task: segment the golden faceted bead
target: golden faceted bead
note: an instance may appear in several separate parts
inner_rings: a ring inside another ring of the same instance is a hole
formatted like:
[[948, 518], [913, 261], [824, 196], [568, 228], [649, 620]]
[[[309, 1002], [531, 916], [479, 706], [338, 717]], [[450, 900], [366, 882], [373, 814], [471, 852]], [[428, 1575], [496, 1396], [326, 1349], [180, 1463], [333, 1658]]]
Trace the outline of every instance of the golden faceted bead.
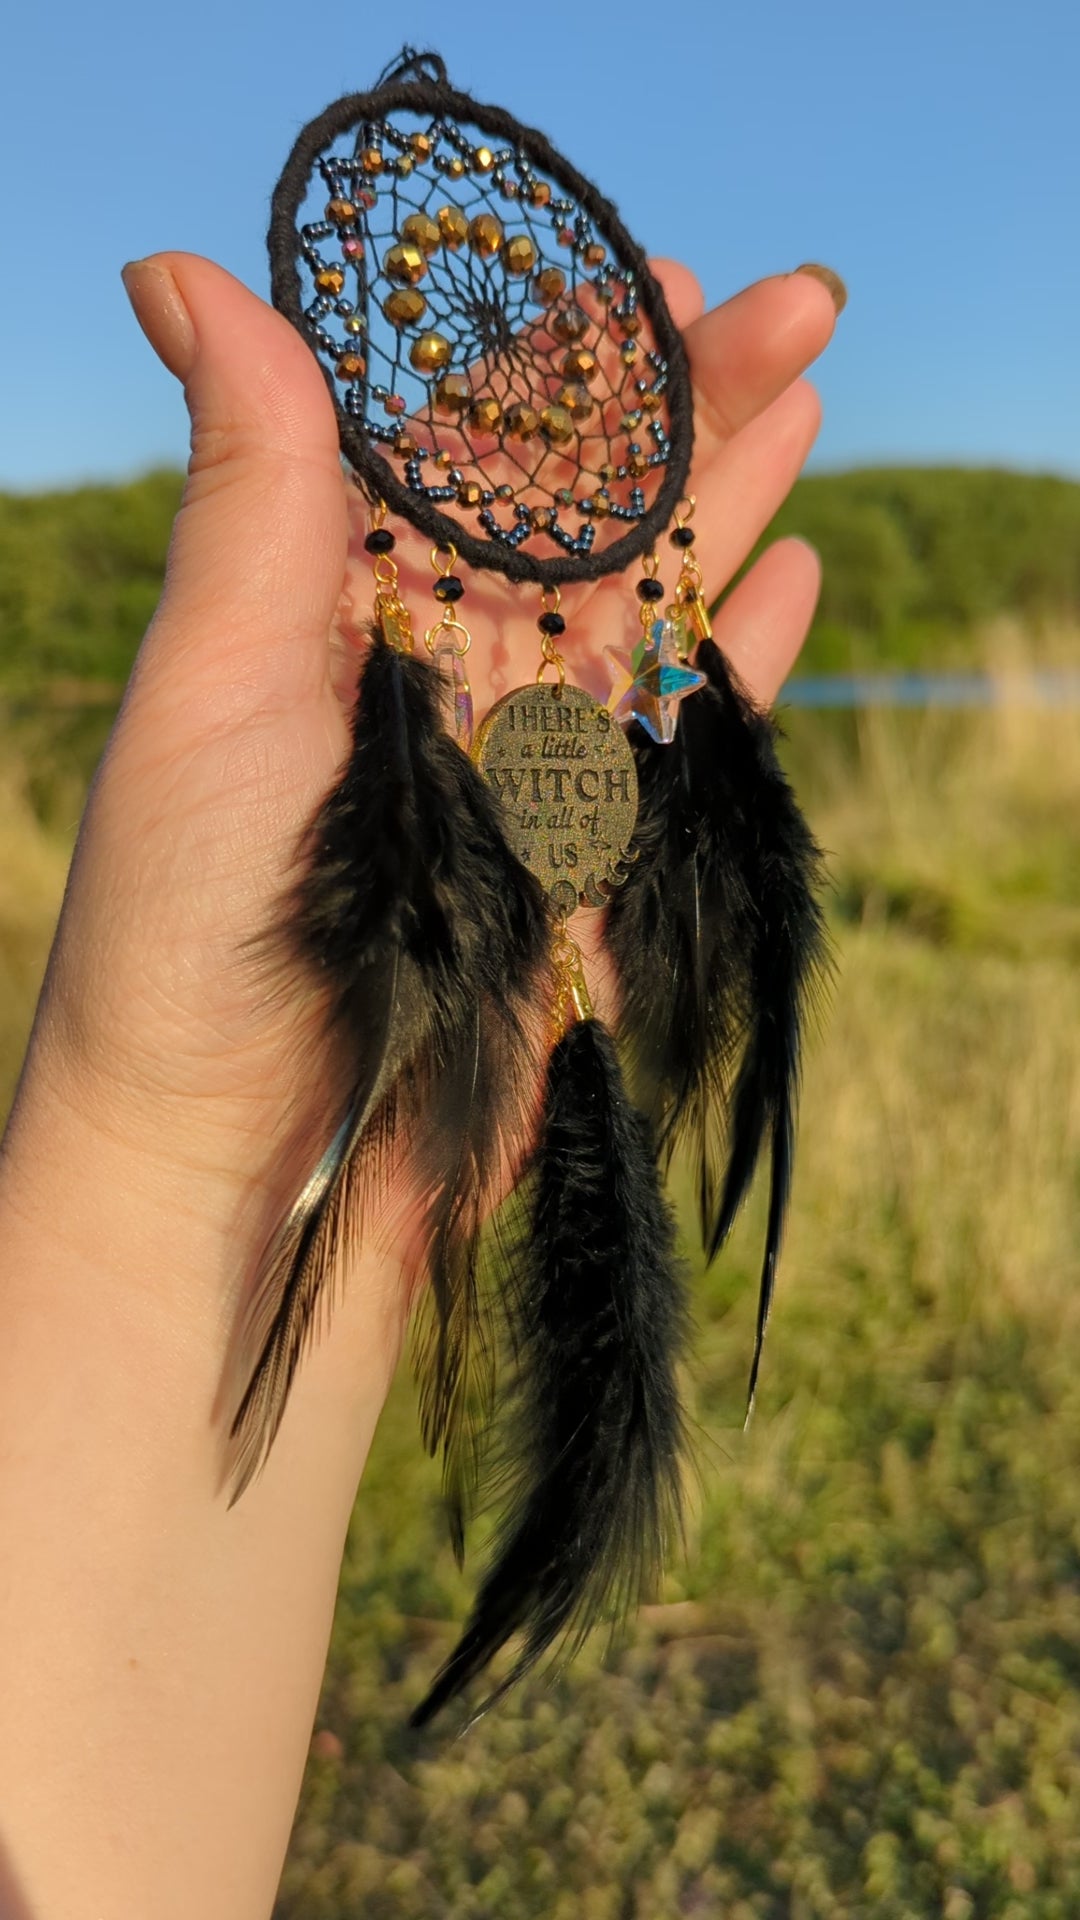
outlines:
[[540, 507], [531, 510], [531, 525], [535, 531], [548, 531], [554, 526], [556, 517], [554, 509], [549, 507]]
[[427, 306], [425, 297], [417, 291], [410, 289], [398, 289], [387, 296], [383, 303], [383, 311], [388, 321], [396, 327], [401, 328], [415, 324], [422, 318]]
[[596, 267], [602, 264], [606, 256], [606, 249], [602, 244], [594, 242], [587, 244], [583, 251], [583, 260], [587, 267]]
[[568, 408], [560, 404], [549, 404], [543, 410], [540, 417], [541, 425], [545, 437], [554, 445], [565, 445], [574, 435], [574, 420]]
[[363, 315], [359, 312], [353, 312], [344, 319], [343, 325], [346, 332], [355, 335], [362, 334], [365, 330], [365, 321]]
[[545, 267], [535, 278], [533, 284], [533, 293], [536, 300], [542, 304], [549, 305], [563, 293], [566, 285], [565, 273], [557, 267]]
[[554, 315], [551, 321], [551, 331], [557, 340], [565, 344], [571, 344], [579, 340], [587, 331], [589, 324], [588, 316], [576, 302], [571, 301]]
[[491, 214], [479, 214], [471, 221], [468, 228], [469, 243], [473, 251], [486, 258], [494, 257], [499, 251], [503, 242], [503, 227], [497, 217]]
[[468, 419], [469, 428], [476, 434], [497, 434], [502, 424], [502, 412], [498, 401], [491, 397], [486, 397], [475, 402], [470, 409]]
[[454, 156], [449, 163], [446, 170], [449, 177], [456, 180], [462, 178], [466, 170], [465, 161], [459, 156]]
[[482, 502], [482, 488], [477, 482], [467, 482], [459, 486], [457, 493], [457, 503], [464, 508], [471, 509], [478, 508]]
[[458, 209], [447, 204], [439, 210], [437, 217], [438, 226], [443, 242], [454, 250], [467, 240], [469, 229], [465, 215]]
[[339, 356], [336, 366], [336, 373], [338, 378], [345, 381], [351, 381], [362, 377], [366, 371], [366, 361], [362, 355], [352, 351], [347, 351]]
[[472, 157], [472, 163], [475, 170], [482, 173], [490, 172], [494, 164], [494, 157], [490, 149], [485, 146], [480, 146], [474, 150]]
[[439, 449], [434, 456], [434, 463], [437, 468], [442, 469], [449, 467], [452, 463], [452, 455], [448, 449]]
[[524, 441], [534, 436], [539, 426], [539, 418], [534, 408], [522, 402], [515, 402], [505, 412], [505, 425], [507, 433], [514, 439]]
[[626, 464], [628, 472], [633, 478], [643, 478], [649, 470], [648, 461], [645, 455], [639, 452], [628, 457]]
[[580, 382], [567, 382], [558, 391], [556, 397], [559, 405], [567, 410], [574, 420], [581, 421], [589, 418], [594, 409], [595, 402], [587, 386]]
[[632, 338], [640, 334], [642, 322], [639, 312], [634, 311], [617, 316], [619, 325], [625, 335]]
[[394, 444], [394, 451], [400, 458], [406, 458], [416, 455], [418, 451], [418, 444], [415, 438], [409, 434], [400, 434]]
[[537, 249], [531, 237], [526, 234], [518, 234], [509, 240], [505, 249], [504, 256], [507, 272], [512, 275], [523, 275], [531, 271], [537, 260]]
[[402, 154], [395, 163], [395, 171], [399, 177], [406, 178], [410, 176], [414, 167], [414, 160], [411, 154]]
[[598, 477], [601, 483], [605, 485], [610, 484], [616, 477], [616, 469], [614, 465], [610, 463], [605, 463], [600, 468], [598, 472]]
[[445, 415], [451, 416], [461, 413], [468, 405], [471, 398], [472, 391], [468, 378], [461, 373], [446, 373], [439, 381], [434, 390], [434, 402], [437, 409]]
[[433, 147], [432, 139], [426, 134], [421, 132], [416, 132], [409, 137], [409, 144], [416, 160], [423, 161], [430, 157]]
[[527, 196], [529, 204], [535, 208], [545, 207], [551, 201], [551, 187], [545, 182], [537, 181], [528, 190]]
[[339, 295], [343, 288], [345, 276], [343, 270], [335, 266], [328, 266], [318, 270], [314, 277], [314, 284], [318, 291], [325, 294]]
[[620, 428], [626, 432], [632, 432], [640, 425], [643, 417], [643, 409], [637, 408], [623, 414], [620, 421]]
[[643, 410], [649, 414], [654, 414], [660, 411], [663, 405], [663, 398], [661, 394], [651, 390], [640, 396], [640, 403]]
[[602, 518], [608, 516], [610, 512], [610, 503], [602, 494], [596, 493], [591, 498], [590, 504], [593, 518]]
[[341, 198], [334, 198], [329, 201], [325, 211], [327, 220], [337, 225], [346, 225], [355, 220], [357, 211], [355, 205], [351, 201]]
[[383, 260], [383, 268], [388, 278], [401, 284], [412, 286], [417, 284], [424, 276], [427, 270], [426, 256], [417, 245], [397, 244], [389, 249]]
[[419, 336], [412, 346], [410, 352], [411, 365], [418, 371], [427, 374], [438, 372], [447, 366], [451, 357], [451, 344], [445, 337], [434, 331], [426, 331]]
[[561, 371], [564, 378], [569, 381], [582, 381], [589, 382], [596, 378], [599, 368], [596, 355], [589, 349], [578, 347], [567, 352], [561, 363]]
[[383, 166], [383, 156], [380, 150], [374, 147], [368, 147], [362, 151], [359, 157], [361, 166], [366, 173], [373, 176], [379, 173]]
[[435, 253], [441, 245], [442, 237], [439, 225], [430, 215], [418, 212], [408, 216], [401, 227], [401, 236], [403, 241], [418, 248], [424, 255], [429, 256]]

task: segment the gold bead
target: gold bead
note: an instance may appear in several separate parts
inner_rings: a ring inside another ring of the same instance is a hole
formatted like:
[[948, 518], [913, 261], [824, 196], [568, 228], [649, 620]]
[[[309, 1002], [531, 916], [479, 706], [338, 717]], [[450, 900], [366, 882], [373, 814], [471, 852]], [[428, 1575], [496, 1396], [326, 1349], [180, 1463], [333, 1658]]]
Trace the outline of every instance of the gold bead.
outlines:
[[469, 381], [465, 375], [458, 373], [446, 373], [438, 382], [434, 390], [434, 403], [438, 411], [448, 416], [458, 415], [468, 406], [472, 392]]
[[619, 326], [625, 335], [632, 338], [640, 334], [642, 323], [640, 314], [635, 311], [617, 316]]
[[344, 329], [348, 334], [358, 335], [365, 332], [365, 323], [363, 315], [358, 312], [353, 312], [344, 319], [343, 324]]
[[400, 458], [406, 458], [416, 455], [418, 451], [418, 444], [415, 438], [410, 434], [400, 434], [394, 443], [394, 451]]
[[397, 328], [414, 325], [423, 317], [427, 304], [424, 296], [417, 291], [410, 289], [397, 289], [383, 300], [383, 311], [388, 321]]
[[327, 220], [339, 226], [349, 224], [355, 220], [357, 210], [355, 205], [351, 201], [341, 198], [334, 198], [329, 201], [325, 210]]
[[505, 247], [504, 258], [508, 274], [518, 276], [530, 272], [535, 264], [537, 257], [537, 250], [531, 237], [525, 234], [519, 234], [510, 239]]
[[395, 162], [395, 171], [400, 178], [408, 178], [411, 174], [415, 164], [412, 154], [401, 154]]
[[534, 531], [549, 531], [553, 526], [556, 518], [554, 509], [549, 507], [540, 507], [531, 509], [531, 524]]
[[451, 344], [445, 337], [434, 331], [426, 331], [419, 336], [410, 349], [410, 362], [417, 371], [427, 374], [438, 372], [446, 367], [451, 357]]
[[414, 286], [424, 277], [427, 267], [425, 255], [417, 245], [397, 244], [389, 249], [383, 260], [383, 269], [389, 279], [404, 285]]
[[383, 168], [383, 156], [380, 150], [374, 147], [368, 147], [362, 151], [359, 157], [361, 166], [366, 173], [373, 176], [378, 174]]
[[328, 266], [318, 270], [314, 277], [314, 283], [317, 290], [322, 293], [337, 295], [343, 290], [345, 276], [343, 270], [335, 266]]
[[663, 405], [663, 397], [660, 393], [651, 390], [640, 396], [640, 403], [643, 410], [649, 414], [654, 414], [660, 411]]
[[633, 432], [641, 423], [643, 416], [642, 410], [638, 408], [623, 414], [620, 420], [620, 427], [623, 432]]
[[535, 208], [545, 207], [551, 200], [551, 187], [545, 182], [537, 181], [528, 189], [527, 196], [529, 204]]
[[626, 463], [628, 473], [635, 478], [643, 478], [649, 470], [647, 458], [640, 452], [628, 456]]
[[468, 425], [472, 432], [479, 434], [497, 434], [502, 424], [502, 412], [498, 401], [491, 397], [478, 399], [471, 407], [468, 416]]
[[503, 241], [503, 230], [501, 222], [492, 214], [481, 214], [474, 217], [468, 228], [469, 243], [474, 252], [488, 258], [495, 256], [499, 251]]
[[462, 178], [466, 170], [465, 161], [459, 156], [455, 155], [450, 161], [446, 170], [448, 177], [456, 180]]
[[362, 377], [366, 371], [366, 361], [363, 356], [353, 351], [346, 351], [340, 355], [336, 364], [336, 374], [339, 379], [346, 381], [351, 381]]
[[533, 408], [522, 402], [515, 402], [505, 412], [505, 427], [509, 437], [523, 441], [535, 436], [539, 423], [538, 415]]
[[587, 387], [582, 382], [568, 382], [559, 389], [556, 397], [559, 405], [567, 410], [574, 420], [588, 420], [594, 409], [595, 402]]
[[559, 446], [564, 445], [572, 439], [574, 434], [574, 422], [570, 411], [562, 404], [549, 404], [541, 411], [540, 422], [544, 435], [554, 445]]
[[409, 144], [415, 159], [422, 161], [430, 157], [433, 143], [427, 133], [417, 132], [409, 136]]
[[417, 212], [408, 216], [401, 227], [401, 237], [403, 241], [417, 248], [426, 256], [430, 256], [438, 250], [442, 242], [442, 234], [436, 221], [429, 215]]
[[565, 344], [571, 344], [579, 340], [587, 331], [589, 324], [588, 316], [576, 302], [571, 302], [559, 309], [551, 320], [551, 331], [555, 338]]
[[596, 493], [591, 498], [592, 517], [597, 518], [603, 518], [608, 516], [610, 512], [610, 503], [602, 494]]
[[599, 369], [596, 355], [589, 349], [579, 347], [568, 350], [561, 363], [561, 371], [564, 378], [569, 381], [581, 381], [590, 382], [597, 376]]
[[540, 304], [549, 305], [562, 294], [566, 285], [566, 277], [562, 270], [556, 267], [545, 267], [534, 279], [532, 288], [534, 297]]
[[475, 170], [482, 173], [490, 172], [494, 164], [494, 157], [490, 149], [485, 146], [480, 146], [473, 151], [472, 158], [472, 164]]
[[586, 266], [595, 267], [602, 264], [606, 256], [606, 249], [602, 244], [594, 242], [588, 244], [583, 251], [583, 259]]
[[464, 508], [474, 509], [480, 506], [482, 502], [482, 488], [477, 482], [466, 482], [459, 486], [457, 493], [457, 503]]
[[438, 212], [437, 221], [442, 240], [450, 249], [455, 249], [464, 243], [468, 236], [468, 223], [463, 213], [458, 208], [446, 204]]
[[610, 463], [606, 463], [600, 466], [598, 473], [598, 477], [601, 483], [608, 486], [616, 477], [616, 469], [614, 465]]

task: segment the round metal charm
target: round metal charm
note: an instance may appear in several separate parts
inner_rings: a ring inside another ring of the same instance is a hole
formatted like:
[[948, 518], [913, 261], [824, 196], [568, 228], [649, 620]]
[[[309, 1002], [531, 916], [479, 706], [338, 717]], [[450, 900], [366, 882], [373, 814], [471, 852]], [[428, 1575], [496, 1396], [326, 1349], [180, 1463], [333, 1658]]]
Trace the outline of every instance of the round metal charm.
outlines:
[[273, 301], [305, 336], [319, 359], [337, 411], [342, 448], [365, 490], [439, 543], [452, 543], [466, 563], [551, 586], [624, 568], [659, 537], [684, 489], [692, 442], [692, 410], [685, 352], [658, 282], [612, 206], [538, 132], [450, 87], [438, 58], [422, 54], [369, 93], [342, 98], [302, 130], [274, 194], [270, 240]]
[[556, 914], [571, 912], [580, 903], [605, 906], [608, 889], [619, 882], [636, 821], [638, 801], [637, 769], [626, 735], [604, 707], [580, 687], [539, 684], [516, 689], [494, 705], [480, 728], [474, 749], [475, 763], [502, 803], [504, 833], [509, 846], [545, 887]]

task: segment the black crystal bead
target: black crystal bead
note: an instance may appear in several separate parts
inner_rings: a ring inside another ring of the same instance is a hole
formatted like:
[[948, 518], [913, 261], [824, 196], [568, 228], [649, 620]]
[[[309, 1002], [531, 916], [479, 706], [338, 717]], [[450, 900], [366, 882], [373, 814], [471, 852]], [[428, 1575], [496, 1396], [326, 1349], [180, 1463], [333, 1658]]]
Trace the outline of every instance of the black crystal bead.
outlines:
[[385, 555], [390, 553], [394, 550], [396, 543], [395, 537], [389, 529], [383, 528], [376, 528], [369, 532], [365, 540], [365, 549], [368, 553], [376, 555]]
[[656, 603], [663, 599], [665, 591], [663, 584], [660, 580], [645, 576], [639, 581], [636, 589], [638, 597], [643, 603]]
[[537, 625], [542, 634], [552, 637], [559, 637], [566, 631], [566, 619], [556, 611], [545, 611], [538, 618]]
[[695, 536], [695, 530], [686, 524], [675, 527], [670, 533], [670, 543], [677, 548], [688, 549], [694, 544]]
[[461, 599], [465, 591], [464, 582], [458, 577], [450, 575], [440, 577], [434, 584], [433, 590], [436, 600], [444, 604], [453, 604]]

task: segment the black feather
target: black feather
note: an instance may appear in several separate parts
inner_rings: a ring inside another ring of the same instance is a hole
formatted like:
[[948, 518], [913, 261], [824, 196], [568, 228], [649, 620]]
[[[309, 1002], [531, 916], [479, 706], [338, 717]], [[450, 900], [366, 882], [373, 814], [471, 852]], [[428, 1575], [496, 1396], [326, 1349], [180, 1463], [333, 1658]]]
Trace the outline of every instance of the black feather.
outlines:
[[287, 905], [283, 932], [289, 953], [326, 987], [329, 1019], [349, 1088], [331, 1145], [272, 1237], [260, 1264], [241, 1330], [238, 1367], [242, 1384], [229, 1432], [233, 1499], [261, 1467], [276, 1435], [299, 1360], [319, 1324], [341, 1239], [361, 1231], [372, 1186], [385, 1180], [403, 1148], [410, 1158], [409, 1190], [423, 1218], [413, 1262], [433, 1280], [435, 1331], [417, 1348], [426, 1441], [433, 1451], [442, 1444], [459, 1506], [470, 1476], [456, 1456], [467, 1447], [465, 1382], [479, 1355], [472, 1244], [505, 1162], [521, 1158], [529, 1119], [529, 1009], [547, 958], [549, 931], [543, 891], [507, 849], [489, 790], [443, 727], [441, 683], [429, 662], [395, 650], [377, 630], [361, 675], [350, 758], [307, 835], [305, 871]]
[[823, 860], [777, 757], [775, 722], [756, 705], [715, 643], [704, 640], [695, 658], [708, 683], [683, 703], [675, 742], [658, 747], [641, 734], [635, 739], [642, 803], [630, 875], [609, 909], [607, 938], [618, 968], [623, 1000], [623, 1030], [634, 1065], [635, 1090], [653, 1119], [662, 1152], [689, 1145], [696, 1168], [702, 1235], [711, 1260], [730, 1232], [767, 1143], [771, 1154], [770, 1197], [747, 1406], [752, 1406], [790, 1192], [802, 1037], [808, 1010], [827, 963], [827, 944], [819, 899]]
[[612, 1042], [603, 1027], [591, 1019], [571, 1027], [550, 1058], [541, 1140], [529, 1181], [528, 1257], [512, 1305], [512, 1342], [518, 1358], [507, 1459], [506, 1509], [490, 1567], [459, 1645], [412, 1718], [422, 1726], [471, 1681], [516, 1631], [525, 1631], [524, 1645], [509, 1677], [493, 1698], [524, 1675], [554, 1642], [567, 1635], [574, 1647], [601, 1611], [631, 1607], [654, 1579], [680, 1518], [680, 1462], [684, 1430], [675, 1371], [688, 1333], [684, 1281], [675, 1256], [673, 1219], [661, 1193], [647, 1125], [628, 1101]]

